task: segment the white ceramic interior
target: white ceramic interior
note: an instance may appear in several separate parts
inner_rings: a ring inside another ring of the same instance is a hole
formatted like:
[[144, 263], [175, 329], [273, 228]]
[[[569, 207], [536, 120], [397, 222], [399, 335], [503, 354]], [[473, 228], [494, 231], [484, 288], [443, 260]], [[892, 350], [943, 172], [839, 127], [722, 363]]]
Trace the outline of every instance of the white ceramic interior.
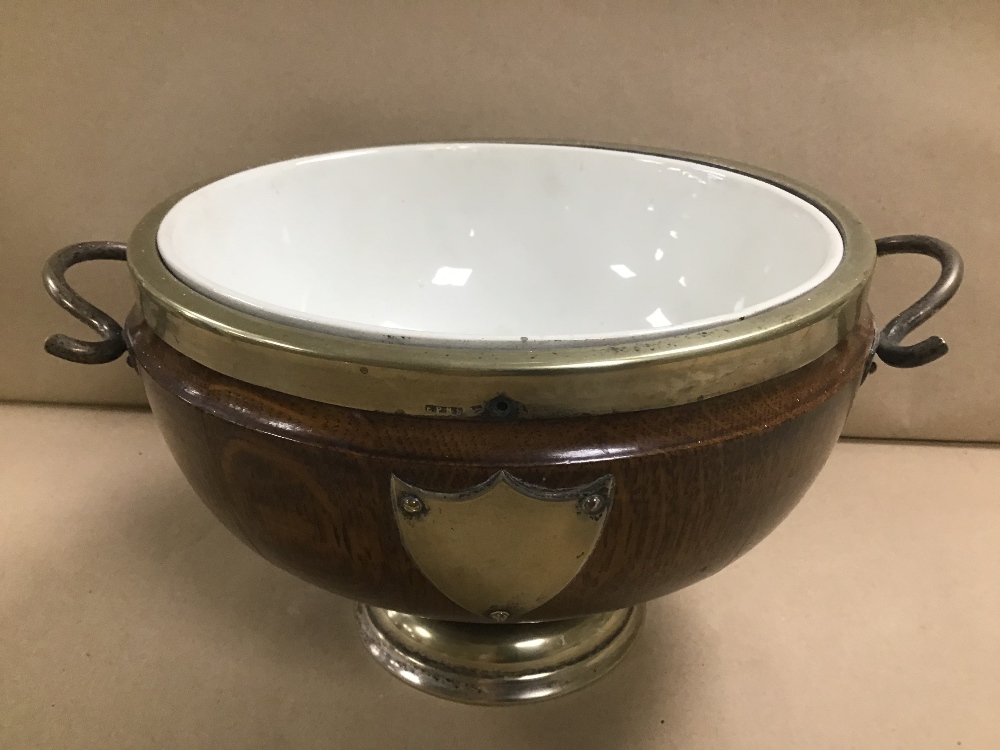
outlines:
[[186, 284], [217, 300], [264, 317], [359, 338], [405, 337], [410, 341], [528, 345], [612, 342], [718, 325], [771, 308], [810, 290], [830, 275], [843, 256], [843, 241], [834, 223], [813, 205], [782, 189], [743, 174], [676, 159], [598, 148], [509, 144], [441, 144], [372, 148], [291, 160], [245, 171], [199, 189], [179, 201], [161, 221], [157, 241], [164, 263]]

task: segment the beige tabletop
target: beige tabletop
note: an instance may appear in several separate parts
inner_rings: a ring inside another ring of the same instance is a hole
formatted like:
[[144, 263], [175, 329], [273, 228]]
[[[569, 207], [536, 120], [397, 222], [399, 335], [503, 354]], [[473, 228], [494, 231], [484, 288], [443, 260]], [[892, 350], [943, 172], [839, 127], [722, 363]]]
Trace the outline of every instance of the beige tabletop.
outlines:
[[991, 448], [842, 443], [798, 509], [759, 547], [715, 577], [652, 604], [641, 636], [618, 670], [578, 694], [530, 706], [501, 709], [465, 707], [422, 695], [383, 672], [363, 650], [355, 630], [352, 604], [278, 571], [233, 539], [197, 500], [175, 467], [148, 412], [6, 406], [0, 414], [0, 748], [213, 748], [534, 748], [837, 749], [1000, 749], [1000, 451]]

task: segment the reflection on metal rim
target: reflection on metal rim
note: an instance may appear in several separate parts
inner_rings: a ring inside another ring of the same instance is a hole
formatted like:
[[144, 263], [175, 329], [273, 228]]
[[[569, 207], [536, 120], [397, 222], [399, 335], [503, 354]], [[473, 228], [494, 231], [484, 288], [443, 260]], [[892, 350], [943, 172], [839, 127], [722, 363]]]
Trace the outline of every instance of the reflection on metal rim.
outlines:
[[[840, 204], [787, 178], [733, 162], [677, 152], [640, 148], [567, 143], [678, 158], [747, 174], [785, 189], [816, 205], [834, 221], [844, 238], [844, 259], [831, 276], [806, 295], [737, 322], [683, 334], [649, 338], [625, 344], [548, 349], [431, 346], [356, 339], [267, 320], [217, 302], [181, 282], [164, 266], [156, 247], [156, 232], [165, 214], [183, 197], [213, 180], [197, 184], [159, 205], [140, 222], [129, 241], [128, 259], [136, 283], [142, 316], [165, 342], [205, 366], [246, 382], [313, 400], [366, 410], [452, 418], [540, 418], [664, 408], [731, 392], [783, 375], [811, 362], [837, 344], [861, 320], [875, 261], [874, 242], [861, 224]], [[498, 399], [511, 406], [502, 416], [493, 409]]]

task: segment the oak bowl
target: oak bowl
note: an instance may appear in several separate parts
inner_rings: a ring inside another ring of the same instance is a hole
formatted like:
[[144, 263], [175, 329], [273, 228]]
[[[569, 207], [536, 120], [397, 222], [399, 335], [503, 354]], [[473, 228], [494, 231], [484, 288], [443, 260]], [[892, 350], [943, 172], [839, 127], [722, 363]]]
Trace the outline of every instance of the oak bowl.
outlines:
[[[949, 299], [961, 279], [961, 261], [950, 245], [918, 235], [874, 240], [843, 205], [787, 178], [728, 161], [645, 149], [532, 143], [451, 143], [372, 148], [284, 161], [197, 185], [157, 206], [139, 225], [127, 245], [85, 242], [56, 253], [46, 268], [46, 285], [56, 300], [102, 335], [96, 344], [55, 336], [46, 345], [56, 356], [87, 363], [107, 362], [127, 351], [170, 449], [197, 494], [232, 532], [260, 555], [296, 575], [361, 604], [359, 619], [368, 649], [394, 674], [435, 694], [472, 702], [497, 703], [551, 696], [587, 683], [619, 659], [639, 624], [642, 604], [713, 574], [752, 548], [791, 511], [825, 463], [875, 355], [895, 367], [925, 364], [947, 351], [940, 338], [905, 347], [901, 340]], [[877, 332], [866, 300], [877, 253], [928, 254], [942, 262], [942, 278], [919, 302]], [[91, 258], [128, 259], [138, 300], [123, 329], [67, 287], [65, 268]]]

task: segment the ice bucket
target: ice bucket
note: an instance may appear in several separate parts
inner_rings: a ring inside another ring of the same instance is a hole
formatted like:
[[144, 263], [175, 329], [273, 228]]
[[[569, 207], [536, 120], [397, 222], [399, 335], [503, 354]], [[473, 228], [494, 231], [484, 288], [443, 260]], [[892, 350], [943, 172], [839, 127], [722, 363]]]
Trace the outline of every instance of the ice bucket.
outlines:
[[[841, 204], [787, 178], [724, 160], [648, 149], [533, 143], [447, 143], [383, 147], [332, 153], [262, 166], [192, 187], [150, 211], [125, 244], [85, 242], [55, 253], [45, 268], [46, 287], [57, 302], [100, 334], [97, 343], [52, 336], [45, 348], [61, 358], [95, 365], [128, 353], [172, 453], [197, 494], [223, 523], [258, 554], [308, 581], [356, 601], [363, 642], [383, 667], [420, 689], [461, 701], [494, 704], [548, 698], [582, 686], [614, 666], [641, 623], [643, 603], [709, 576], [748, 551], [788, 515], [823, 465], [840, 433], [858, 387], [880, 359], [897, 368], [926, 364], [947, 351], [937, 336], [907, 347], [902, 339], [953, 296], [963, 274], [960, 257], [945, 242], [916, 234], [875, 240]], [[879, 330], [865, 301], [878, 254], [926, 254], [941, 262], [941, 277], [927, 295]], [[138, 300], [123, 328], [68, 288], [64, 271], [77, 262], [102, 258], [128, 261]]]

